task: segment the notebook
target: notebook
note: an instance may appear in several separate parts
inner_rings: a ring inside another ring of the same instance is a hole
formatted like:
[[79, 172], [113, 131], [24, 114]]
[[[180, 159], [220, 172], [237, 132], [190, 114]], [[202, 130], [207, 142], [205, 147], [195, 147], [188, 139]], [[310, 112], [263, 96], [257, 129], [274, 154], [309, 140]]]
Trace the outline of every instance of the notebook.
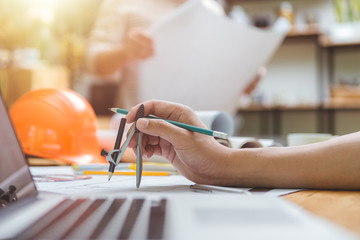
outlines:
[[279, 239], [353, 239], [351, 234], [332, 224], [308, 214], [296, 206], [278, 198], [249, 196], [242, 194], [212, 194], [195, 192], [191, 195], [158, 193], [148, 194], [129, 194], [125, 192], [116, 192], [104, 195], [95, 193], [89, 196], [65, 195], [38, 191], [31, 175], [2, 98], [0, 97], [0, 217], [0, 239], [222, 239], [270, 239], [274, 238]]

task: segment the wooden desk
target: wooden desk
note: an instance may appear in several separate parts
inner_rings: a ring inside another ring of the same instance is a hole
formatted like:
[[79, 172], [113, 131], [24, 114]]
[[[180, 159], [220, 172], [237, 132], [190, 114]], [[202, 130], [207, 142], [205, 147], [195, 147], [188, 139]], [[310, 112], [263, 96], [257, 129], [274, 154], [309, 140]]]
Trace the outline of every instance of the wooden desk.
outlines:
[[284, 196], [284, 198], [289, 200], [294, 203], [301, 206], [305, 209], [314, 214], [325, 218], [355, 233], [360, 237], [360, 191], [339, 191], [317, 190], [304, 190], [299, 192], [298, 192]]

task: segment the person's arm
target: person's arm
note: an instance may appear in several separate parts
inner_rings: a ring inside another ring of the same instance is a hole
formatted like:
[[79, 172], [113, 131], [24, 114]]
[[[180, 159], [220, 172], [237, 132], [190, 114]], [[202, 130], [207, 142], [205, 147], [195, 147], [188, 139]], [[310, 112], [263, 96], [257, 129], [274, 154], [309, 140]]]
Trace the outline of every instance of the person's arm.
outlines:
[[[282, 147], [247, 149], [230, 149], [216, 142], [212, 137], [188, 131], [177, 127], [163, 120], [142, 118], [137, 121], [137, 128], [144, 133], [143, 144], [143, 153], [149, 157], [156, 153], [166, 158], [187, 178], [197, 183], [227, 186], [259, 187], [296, 188], [350, 189], [360, 189], [360, 133], [351, 134], [328, 141], [314, 144], [295, 147]], [[205, 127], [191, 109], [182, 105], [159, 101], [149, 101], [144, 103], [146, 116], [150, 114], [160, 117], [201, 127]], [[138, 106], [135, 106], [126, 117], [129, 122], [133, 122]], [[135, 148], [136, 142], [132, 141], [129, 146]]]
[[122, 68], [127, 63], [130, 61], [142, 60], [152, 56], [154, 52], [152, 38], [147, 35], [144, 31], [137, 29], [132, 29], [126, 36], [123, 42], [116, 47], [109, 50], [104, 51], [95, 56], [94, 61], [94, 74], [104, 76], [113, 74], [116, 71]]
[[332, 189], [360, 189], [360, 147], [360, 132], [346, 135], [324, 142], [294, 147], [281, 147], [238, 150], [232, 151], [229, 160], [231, 167], [227, 171], [230, 176], [239, 176], [239, 178], [234, 177], [233, 182], [229, 182], [230, 185], [242, 185], [254, 187], [258, 186], [265, 187], [290, 188], [309, 188]]

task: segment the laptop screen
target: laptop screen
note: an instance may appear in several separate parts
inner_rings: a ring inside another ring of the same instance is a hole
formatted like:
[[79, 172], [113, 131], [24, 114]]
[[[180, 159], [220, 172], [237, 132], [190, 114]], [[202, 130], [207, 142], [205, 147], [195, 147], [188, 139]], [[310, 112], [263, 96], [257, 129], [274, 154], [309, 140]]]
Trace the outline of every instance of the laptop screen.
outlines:
[[18, 200], [30, 195], [38, 193], [37, 192], [35, 185], [33, 181], [25, 158], [16, 135], [1, 94], [0, 95], [0, 208], [4, 207]]

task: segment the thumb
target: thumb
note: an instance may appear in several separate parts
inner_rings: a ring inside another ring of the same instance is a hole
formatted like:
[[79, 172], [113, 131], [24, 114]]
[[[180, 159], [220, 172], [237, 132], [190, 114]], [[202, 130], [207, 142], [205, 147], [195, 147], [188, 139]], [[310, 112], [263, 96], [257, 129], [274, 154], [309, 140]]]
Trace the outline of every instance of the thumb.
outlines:
[[161, 119], [157, 119], [139, 118], [136, 123], [136, 127], [142, 132], [149, 135], [154, 136], [160, 137], [173, 144], [174, 145], [183, 141], [184, 141], [190, 136], [191, 132], [182, 128], [176, 126]]

